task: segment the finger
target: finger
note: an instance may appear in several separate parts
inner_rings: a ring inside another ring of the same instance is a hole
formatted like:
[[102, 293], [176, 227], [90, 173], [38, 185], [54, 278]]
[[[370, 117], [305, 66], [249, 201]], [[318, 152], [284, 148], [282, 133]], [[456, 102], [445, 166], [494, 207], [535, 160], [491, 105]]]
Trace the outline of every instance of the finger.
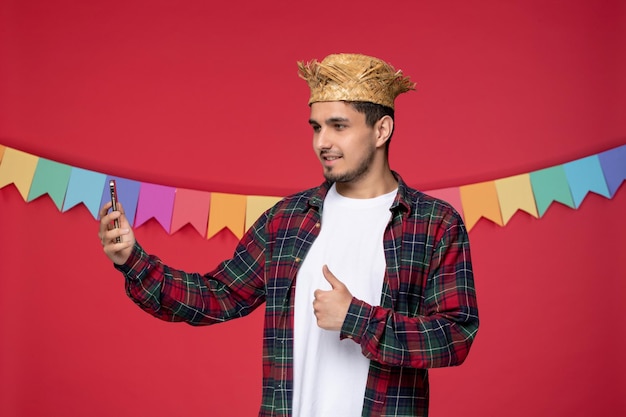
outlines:
[[114, 241], [105, 239], [103, 246], [103, 250], [111, 260], [118, 263], [122, 263], [125, 261], [117, 262], [115, 258], [117, 257], [120, 252], [132, 246], [134, 244], [128, 239], [124, 240], [118, 243]]
[[119, 206], [118, 210], [110, 212], [104, 216], [100, 220], [101, 226], [101, 230], [109, 230], [113, 229], [113, 223], [116, 219], [120, 221], [120, 226], [124, 227], [128, 227], [131, 225], [122, 223], [126, 220], [125, 214]]
[[98, 236], [102, 241], [104, 233], [109, 229], [109, 224], [111, 220], [109, 216], [108, 211], [111, 205], [110, 202], [109, 202], [102, 207], [99, 212], [100, 221], [99, 228]]
[[[128, 228], [112, 228], [103, 233], [103, 241], [106, 245], [108, 243], [114, 243], [112, 244], [119, 243], [125, 241], [124, 236], [130, 233]], [[117, 238], [120, 238], [118, 243]]]
[[343, 286], [342, 282], [330, 271], [327, 265], [323, 265], [322, 271], [325, 278], [329, 283], [333, 289], [334, 289], [338, 287]]
[[102, 218], [107, 215], [109, 209], [111, 208], [112, 204], [109, 200], [100, 210], [99, 213], [99, 217]]
[[113, 221], [119, 217], [121, 215], [117, 212], [111, 212], [102, 217], [101, 216], [100, 222], [99, 233], [99, 237], [103, 237], [107, 231], [114, 229], [113, 225]]

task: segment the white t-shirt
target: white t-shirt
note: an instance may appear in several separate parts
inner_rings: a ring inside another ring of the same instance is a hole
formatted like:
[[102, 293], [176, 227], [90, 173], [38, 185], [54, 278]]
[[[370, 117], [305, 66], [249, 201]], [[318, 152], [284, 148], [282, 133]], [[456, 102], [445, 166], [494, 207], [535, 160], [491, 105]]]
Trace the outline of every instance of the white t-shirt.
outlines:
[[298, 273], [296, 280], [294, 344], [294, 382], [293, 417], [361, 416], [369, 365], [369, 360], [362, 355], [360, 346], [351, 339], [340, 340], [338, 331], [329, 331], [318, 328], [313, 310], [313, 294], [316, 289], [330, 290], [331, 286], [323, 276], [322, 267], [325, 263], [334, 275], [347, 286], [353, 296], [372, 305], [379, 305], [386, 264], [383, 249], [383, 233], [390, 219], [390, 207], [398, 190], [372, 199], [354, 199], [341, 196], [333, 184], [324, 202], [320, 234], [311, 247]]

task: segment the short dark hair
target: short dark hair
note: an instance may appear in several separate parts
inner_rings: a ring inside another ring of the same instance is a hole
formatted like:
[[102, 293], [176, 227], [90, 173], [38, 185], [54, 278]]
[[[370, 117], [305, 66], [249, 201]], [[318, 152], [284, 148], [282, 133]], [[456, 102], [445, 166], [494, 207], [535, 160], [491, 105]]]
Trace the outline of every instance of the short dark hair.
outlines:
[[[389, 107], [369, 102], [357, 101], [346, 101], [347, 104], [349, 104], [358, 112], [365, 114], [366, 119], [366, 123], [369, 127], [373, 127], [377, 121], [386, 116], [390, 116], [393, 121], [395, 113], [393, 109]], [[393, 129], [392, 131], [386, 145], [388, 150], [389, 143], [393, 134]]]

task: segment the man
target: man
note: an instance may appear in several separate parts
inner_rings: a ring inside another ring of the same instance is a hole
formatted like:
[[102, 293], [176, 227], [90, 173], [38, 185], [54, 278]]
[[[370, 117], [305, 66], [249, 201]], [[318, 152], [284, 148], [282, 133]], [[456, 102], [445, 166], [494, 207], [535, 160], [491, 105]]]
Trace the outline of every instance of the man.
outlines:
[[[400, 72], [379, 59], [357, 54], [334, 54], [319, 62], [299, 63], [299, 74], [311, 87], [309, 122], [313, 129], [313, 145], [327, 180], [320, 186], [285, 198], [261, 216], [240, 241], [232, 257], [204, 276], [172, 269], [140, 247], [121, 209], [108, 215], [109, 203], [102, 208], [99, 234], [106, 254], [126, 276], [126, 292], [142, 309], [163, 320], [184, 321], [196, 325], [211, 324], [247, 315], [265, 301], [266, 305], [263, 351], [263, 397], [259, 416], [426, 416], [428, 412], [428, 368], [459, 365], [465, 360], [478, 328], [478, 316], [467, 232], [459, 215], [449, 205], [408, 187], [388, 165], [388, 147], [394, 128], [394, 101], [397, 96], [414, 88], [414, 84]], [[114, 219], [122, 221], [119, 230], [111, 226]]]

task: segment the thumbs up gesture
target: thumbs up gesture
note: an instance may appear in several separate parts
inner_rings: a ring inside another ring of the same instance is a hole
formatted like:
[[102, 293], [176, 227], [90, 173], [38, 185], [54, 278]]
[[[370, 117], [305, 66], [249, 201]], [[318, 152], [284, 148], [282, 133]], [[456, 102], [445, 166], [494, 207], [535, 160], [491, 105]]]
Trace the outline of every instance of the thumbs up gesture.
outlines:
[[330, 285], [332, 289], [327, 291], [319, 289], [315, 290], [313, 305], [314, 313], [317, 319], [317, 324], [321, 329], [340, 331], [343, 324], [353, 297], [347, 288], [329, 269], [327, 265], [323, 265], [322, 271], [325, 278]]

